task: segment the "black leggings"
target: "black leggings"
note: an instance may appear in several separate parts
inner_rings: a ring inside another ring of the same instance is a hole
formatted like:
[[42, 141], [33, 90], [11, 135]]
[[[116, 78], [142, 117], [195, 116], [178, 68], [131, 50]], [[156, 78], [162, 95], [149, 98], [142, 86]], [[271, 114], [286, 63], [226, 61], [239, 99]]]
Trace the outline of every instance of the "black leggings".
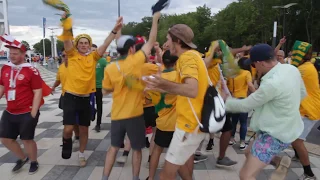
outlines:
[[96, 88], [95, 97], [96, 97], [97, 113], [97, 125], [100, 125], [101, 123], [102, 116], [103, 100], [102, 102], [103, 97], [102, 92], [102, 88]]

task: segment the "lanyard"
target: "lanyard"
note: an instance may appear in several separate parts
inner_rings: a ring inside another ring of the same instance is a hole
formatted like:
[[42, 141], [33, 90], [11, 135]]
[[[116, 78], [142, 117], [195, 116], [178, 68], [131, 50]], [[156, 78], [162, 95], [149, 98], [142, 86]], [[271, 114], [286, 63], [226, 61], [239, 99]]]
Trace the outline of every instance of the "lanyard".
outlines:
[[19, 67], [17, 72], [14, 78], [13, 77], [14, 69], [15, 68], [11, 67], [10, 80], [9, 79], [10, 83], [9, 87], [12, 88], [16, 88], [16, 80], [22, 68], [20, 67]]

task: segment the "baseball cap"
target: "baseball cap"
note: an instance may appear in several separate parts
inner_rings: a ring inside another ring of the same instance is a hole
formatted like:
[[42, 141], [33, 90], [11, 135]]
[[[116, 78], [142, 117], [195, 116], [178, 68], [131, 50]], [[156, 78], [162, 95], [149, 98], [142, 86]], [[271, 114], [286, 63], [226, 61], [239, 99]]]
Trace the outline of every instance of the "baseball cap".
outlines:
[[194, 37], [194, 35], [193, 31], [190, 27], [185, 24], [176, 24], [169, 29], [169, 33], [170, 33], [175, 36], [182, 41], [191, 48], [196, 49], [197, 47], [192, 41]]
[[271, 59], [275, 57], [274, 49], [269, 45], [267, 44], [258, 44], [254, 46], [253, 46], [251, 50], [250, 51], [250, 58], [246, 60], [245, 65], [251, 64], [255, 62], [262, 61], [266, 61]]
[[127, 44], [132, 44], [130, 45], [139, 44], [145, 43], [145, 41], [142, 37], [138, 36], [136, 37], [129, 35], [122, 35], [117, 41], [117, 48], [120, 49], [124, 48]]

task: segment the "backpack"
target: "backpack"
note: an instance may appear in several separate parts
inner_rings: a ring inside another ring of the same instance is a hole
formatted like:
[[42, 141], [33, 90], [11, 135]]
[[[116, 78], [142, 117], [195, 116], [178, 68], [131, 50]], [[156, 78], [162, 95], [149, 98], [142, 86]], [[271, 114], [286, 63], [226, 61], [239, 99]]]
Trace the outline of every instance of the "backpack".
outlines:
[[[190, 106], [195, 117], [199, 125], [200, 131], [204, 132], [205, 133], [215, 133], [221, 131], [225, 123], [226, 119], [226, 113], [224, 101], [217, 90], [216, 89], [213, 85], [208, 74], [207, 68], [205, 68], [207, 73], [209, 85], [205, 94], [203, 102], [203, 107], [201, 113], [201, 123], [194, 109], [190, 100], [190, 98], [187, 98]], [[193, 53], [197, 55], [201, 58], [199, 54]], [[180, 74], [181, 76], [181, 71]]]

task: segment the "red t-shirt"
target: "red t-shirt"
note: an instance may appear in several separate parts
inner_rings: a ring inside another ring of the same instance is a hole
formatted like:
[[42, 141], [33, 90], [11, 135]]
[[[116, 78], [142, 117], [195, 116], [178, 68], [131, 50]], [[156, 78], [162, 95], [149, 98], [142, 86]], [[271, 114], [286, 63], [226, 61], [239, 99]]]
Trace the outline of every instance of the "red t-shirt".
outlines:
[[[15, 100], [11, 101], [8, 101], [8, 91], [12, 89], [11, 87], [10, 89], [10, 81], [11, 67], [7, 65], [6, 65], [2, 67], [1, 72], [0, 85], [4, 86], [4, 92], [6, 96], [7, 102], [7, 111], [12, 114], [23, 114], [29, 112], [31, 112], [32, 108], [33, 99], [34, 95], [33, 90], [40, 89], [42, 88], [42, 80], [38, 70], [35, 68], [31, 66], [32, 67], [22, 67], [22, 68], [17, 77], [16, 81], [15, 96]], [[13, 75], [13, 77], [15, 77], [19, 69], [15, 69]]]

